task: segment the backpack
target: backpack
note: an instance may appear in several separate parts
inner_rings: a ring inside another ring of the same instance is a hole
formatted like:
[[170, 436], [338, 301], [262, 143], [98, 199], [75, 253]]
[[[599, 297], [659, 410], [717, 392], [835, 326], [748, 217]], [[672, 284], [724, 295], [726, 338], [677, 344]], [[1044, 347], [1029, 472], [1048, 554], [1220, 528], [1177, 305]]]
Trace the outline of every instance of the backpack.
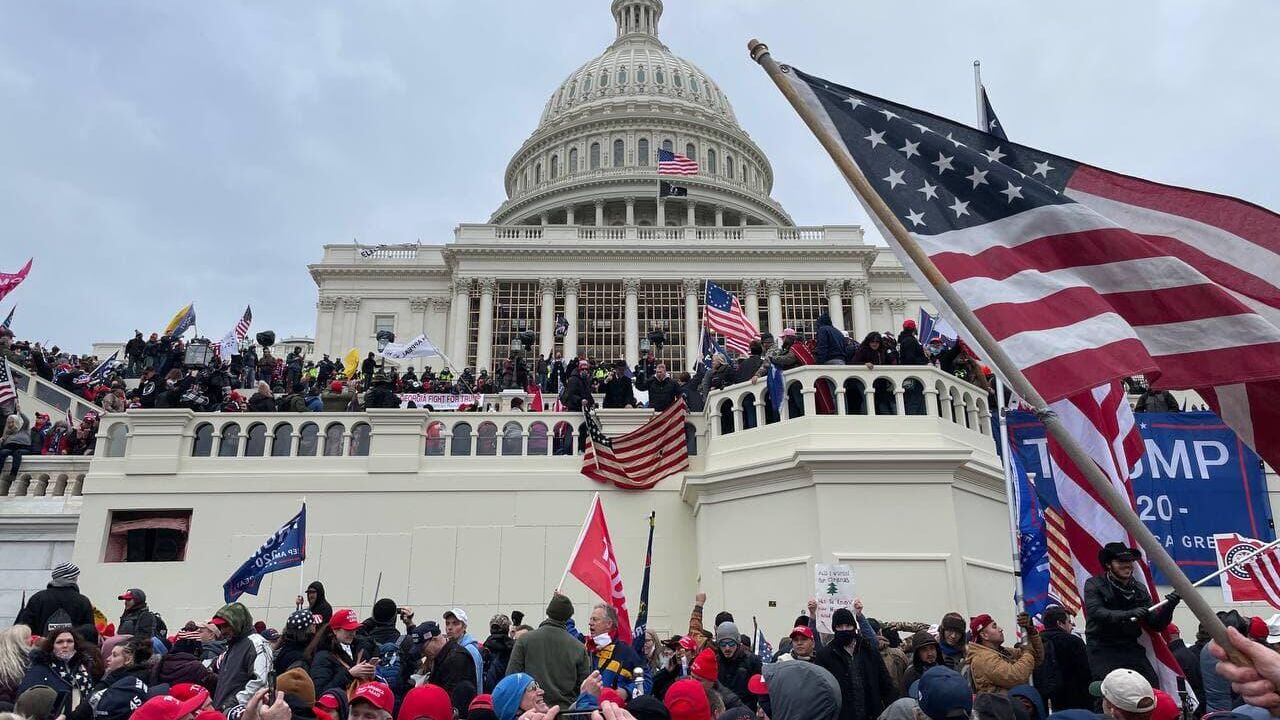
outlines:
[[375, 670], [375, 674], [378, 679], [389, 686], [396, 695], [400, 694], [406, 689], [402, 679], [401, 669], [404, 663], [404, 657], [398, 645], [393, 642], [388, 642], [377, 645], [376, 656], [381, 659]]
[[49, 616], [45, 623], [45, 630], [43, 635], [48, 636], [54, 631], [73, 627], [72, 619], [65, 608], [59, 607], [56, 611]]

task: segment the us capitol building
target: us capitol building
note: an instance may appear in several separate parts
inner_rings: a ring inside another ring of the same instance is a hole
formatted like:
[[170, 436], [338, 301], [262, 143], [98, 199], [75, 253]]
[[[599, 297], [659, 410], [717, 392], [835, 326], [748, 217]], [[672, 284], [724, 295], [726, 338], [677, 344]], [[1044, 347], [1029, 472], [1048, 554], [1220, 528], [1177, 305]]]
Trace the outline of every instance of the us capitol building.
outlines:
[[[581, 455], [554, 455], [547, 439], [560, 427], [581, 431], [581, 414], [512, 412], [454, 413], [412, 409], [341, 413], [196, 414], [180, 408], [105, 415], [94, 457], [27, 457], [17, 478], [0, 482], [0, 619], [14, 616], [22, 596], [45, 586], [51, 566], [70, 558], [83, 569], [81, 588], [112, 618], [122, 589], [140, 587], [171, 627], [206, 618], [222, 603], [221, 584], [269, 535], [308, 503], [306, 567], [267, 575], [258, 594], [241, 598], [257, 617], [279, 627], [305, 581], [323, 580], [334, 607], [353, 607], [364, 616], [379, 596], [415, 608], [420, 619], [464, 606], [483, 635], [483, 617], [520, 608], [536, 623], [559, 580], [594, 492], [600, 491], [633, 617], [638, 607], [649, 512], [656, 512], [650, 621], [662, 633], [684, 633], [694, 593], [707, 592], [710, 612], [727, 608], [745, 623], [754, 615], [775, 642], [814, 594], [815, 564], [846, 563], [872, 616], [936, 622], [946, 610], [1013, 620], [1008, 510], [984, 392], [930, 367], [807, 366], [786, 372], [804, 407], [766, 425], [760, 408], [762, 383], [748, 383], [710, 392], [706, 413], [687, 417], [691, 467], [640, 493], [599, 485], [580, 474]], [[774, 180], [768, 158], [737, 123], [732, 106], [713, 80], [659, 42], [662, 0], [613, 0], [614, 39], [604, 52], [572, 72], [551, 95], [532, 134], [514, 154], [504, 174], [507, 199], [484, 224], [462, 224], [444, 245], [329, 245], [310, 271], [318, 287], [316, 350], [339, 358], [352, 348], [373, 350], [380, 329], [406, 340], [424, 331], [460, 365], [491, 367], [506, 357], [516, 332], [536, 332], [536, 352], [638, 361], [643, 335], [660, 328], [668, 339], [659, 357], [675, 370], [690, 369], [698, 354], [703, 281], [711, 279], [739, 296], [748, 315], [775, 335], [788, 326], [809, 334], [822, 309], [855, 336], [899, 327], [925, 300], [887, 250], [868, 244], [857, 226], [798, 227], [770, 194]], [[14, 371], [24, 409], [83, 415], [83, 402], [24, 372]], [[656, 154], [661, 147], [698, 159], [700, 174], [678, 180], [689, 196], [659, 199]], [[605, 432], [618, 434], [643, 424], [650, 410], [601, 411]], [[902, 384], [912, 379], [925, 387], [925, 415], [904, 414]], [[875, 382], [894, 389], [896, 413], [877, 416], [870, 395]], [[562, 588], [576, 602], [580, 626], [595, 600], [572, 578]], [[558, 314], [570, 320], [563, 340], [553, 334]]]

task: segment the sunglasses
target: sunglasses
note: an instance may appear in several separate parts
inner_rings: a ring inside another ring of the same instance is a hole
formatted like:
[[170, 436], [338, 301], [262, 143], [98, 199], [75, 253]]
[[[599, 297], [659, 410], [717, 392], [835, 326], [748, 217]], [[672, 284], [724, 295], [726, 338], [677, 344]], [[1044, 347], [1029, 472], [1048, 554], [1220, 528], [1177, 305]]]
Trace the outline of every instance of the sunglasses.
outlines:
[[722, 640], [717, 643], [719, 647], [724, 648], [736, 647], [739, 643], [734, 640]]
[[536, 692], [541, 689], [539, 684], [535, 681], [531, 681], [527, 687], [525, 692]]

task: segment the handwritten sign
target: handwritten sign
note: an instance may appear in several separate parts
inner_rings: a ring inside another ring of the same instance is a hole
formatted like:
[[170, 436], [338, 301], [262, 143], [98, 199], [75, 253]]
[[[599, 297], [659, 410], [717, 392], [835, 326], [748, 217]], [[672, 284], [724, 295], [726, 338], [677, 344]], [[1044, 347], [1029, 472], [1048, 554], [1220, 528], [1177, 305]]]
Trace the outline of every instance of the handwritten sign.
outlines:
[[851, 608], [854, 600], [854, 582], [851, 567], [843, 564], [815, 564], [815, 595], [817, 603], [817, 625], [819, 632], [830, 634], [833, 630], [831, 624], [832, 613], [839, 607]]

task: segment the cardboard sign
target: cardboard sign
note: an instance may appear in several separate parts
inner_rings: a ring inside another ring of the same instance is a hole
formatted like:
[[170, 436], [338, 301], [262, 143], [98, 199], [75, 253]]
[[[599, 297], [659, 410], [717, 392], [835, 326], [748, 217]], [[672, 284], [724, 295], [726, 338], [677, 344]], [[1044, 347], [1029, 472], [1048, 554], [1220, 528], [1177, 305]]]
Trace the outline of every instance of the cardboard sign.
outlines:
[[832, 615], [835, 610], [842, 607], [851, 609], [854, 601], [854, 585], [851, 567], [843, 564], [815, 564], [815, 595], [817, 603], [817, 627], [819, 632], [829, 634], [833, 632], [831, 621]]

